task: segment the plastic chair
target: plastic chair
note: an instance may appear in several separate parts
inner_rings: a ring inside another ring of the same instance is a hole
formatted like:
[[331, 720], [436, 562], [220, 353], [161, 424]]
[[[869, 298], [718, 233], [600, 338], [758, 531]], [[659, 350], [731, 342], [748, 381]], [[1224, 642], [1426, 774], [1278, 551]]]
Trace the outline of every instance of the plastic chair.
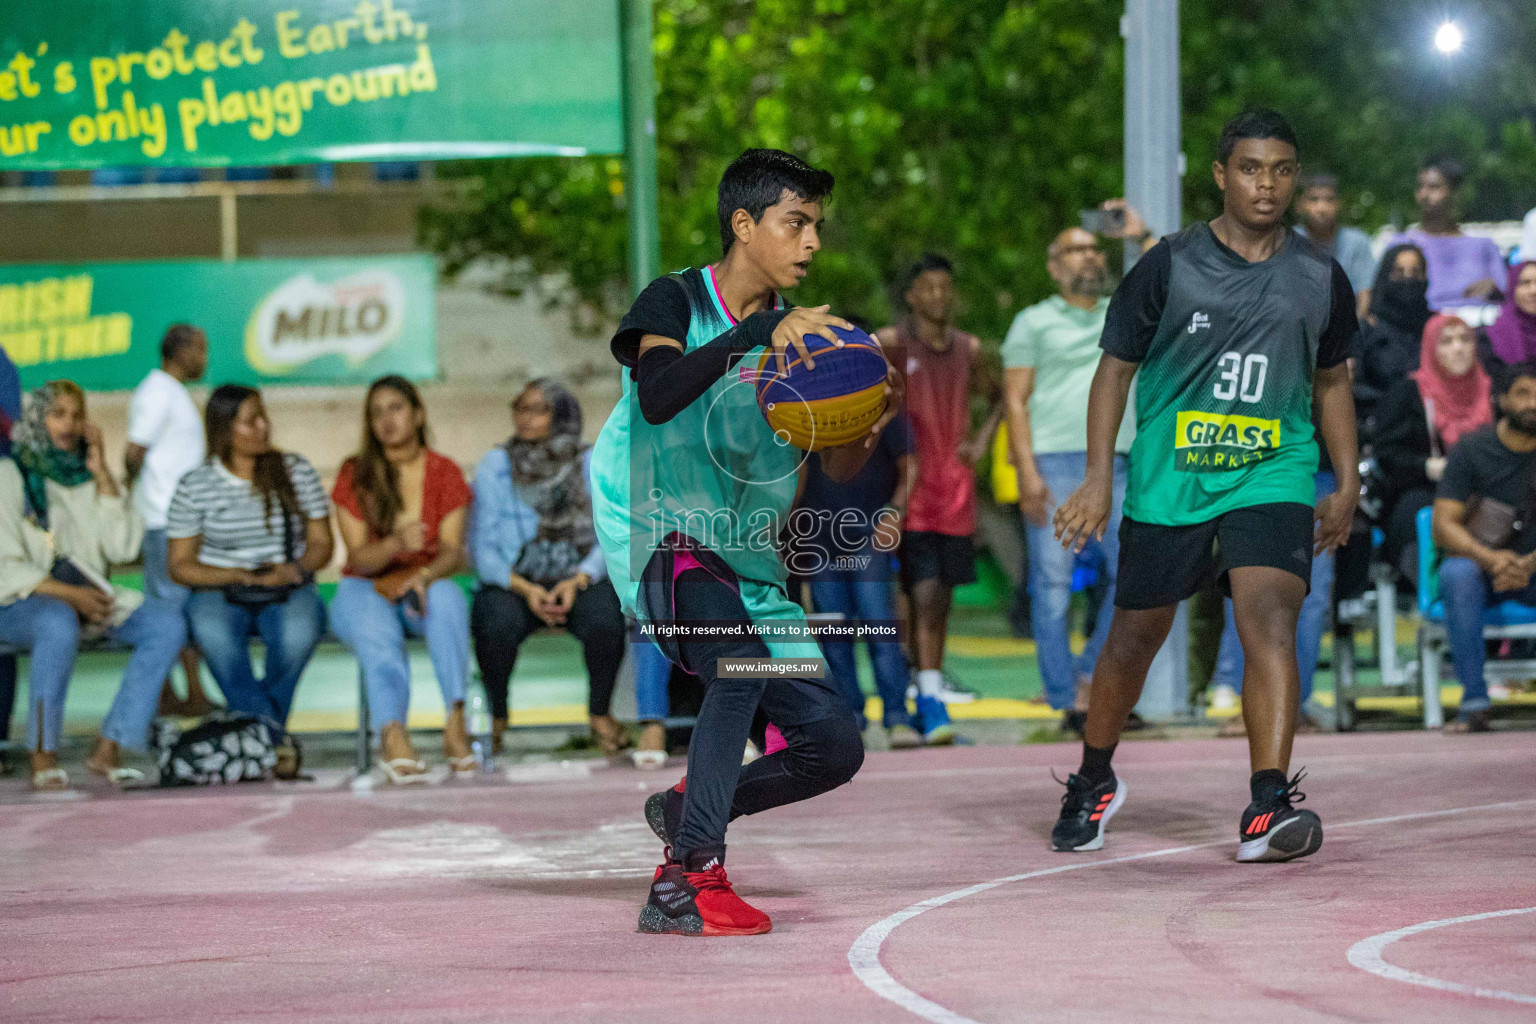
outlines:
[[[1421, 616], [1417, 645], [1424, 706], [1425, 729], [1438, 729], [1444, 723], [1439, 694], [1441, 660], [1449, 645], [1444, 619], [1444, 606], [1438, 594], [1438, 571], [1440, 556], [1433, 543], [1433, 508], [1428, 506], [1420, 511], [1416, 519], [1416, 531], [1418, 546], [1418, 603]], [[1536, 608], [1514, 601], [1505, 601], [1484, 609], [1484, 639], [1536, 639]], [[1536, 659], [1508, 659], [1500, 661], [1489, 661], [1484, 674], [1496, 678], [1528, 678], [1536, 673]]]

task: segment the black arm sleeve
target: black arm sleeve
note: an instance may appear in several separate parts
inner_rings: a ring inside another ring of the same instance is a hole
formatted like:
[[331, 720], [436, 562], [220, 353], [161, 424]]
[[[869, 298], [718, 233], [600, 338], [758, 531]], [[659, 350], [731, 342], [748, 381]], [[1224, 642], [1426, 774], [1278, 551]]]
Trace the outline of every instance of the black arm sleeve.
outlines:
[[1355, 354], [1355, 342], [1359, 331], [1355, 293], [1344, 270], [1336, 261], [1332, 261], [1332, 277], [1331, 281], [1332, 297], [1330, 318], [1319, 341], [1316, 368], [1327, 369], [1336, 366]]
[[622, 320], [610, 344], [611, 351], [620, 364], [632, 369], [637, 365], [641, 340], [648, 334], [669, 338], [685, 345], [691, 318], [689, 302], [683, 285], [676, 277], [669, 275], [654, 281], [642, 291]]
[[1127, 362], [1139, 363], [1145, 358], [1155, 337], [1167, 299], [1172, 266], [1171, 248], [1167, 240], [1162, 240], [1139, 259], [1117, 288], [1110, 302], [1099, 346], [1105, 353]]
[[667, 422], [700, 397], [735, 365], [742, 354], [754, 348], [768, 344], [774, 330], [790, 310], [763, 310], [750, 316], [708, 343], [685, 353], [669, 346], [656, 346], [640, 357], [634, 373], [638, 403], [643, 417], [652, 425]]

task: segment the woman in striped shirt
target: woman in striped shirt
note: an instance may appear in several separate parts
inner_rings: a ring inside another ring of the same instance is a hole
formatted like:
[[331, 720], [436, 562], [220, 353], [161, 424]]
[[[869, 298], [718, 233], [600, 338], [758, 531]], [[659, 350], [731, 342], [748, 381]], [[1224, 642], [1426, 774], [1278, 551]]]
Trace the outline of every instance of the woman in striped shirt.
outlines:
[[[299, 768], [298, 748], [286, 733], [286, 722], [298, 679], [326, 628], [325, 609], [313, 582], [314, 573], [329, 562], [333, 549], [329, 502], [315, 468], [301, 455], [279, 451], [271, 446], [270, 425], [259, 391], [226, 383], [210, 394], [205, 415], [208, 460], [181, 478], [168, 511], [169, 571], [174, 581], [194, 590], [186, 608], [190, 629], [232, 711], [261, 716], [277, 728], [280, 738], [276, 775], [294, 778]], [[259, 633], [266, 650], [264, 677], [257, 680], [249, 657], [248, 640]]]

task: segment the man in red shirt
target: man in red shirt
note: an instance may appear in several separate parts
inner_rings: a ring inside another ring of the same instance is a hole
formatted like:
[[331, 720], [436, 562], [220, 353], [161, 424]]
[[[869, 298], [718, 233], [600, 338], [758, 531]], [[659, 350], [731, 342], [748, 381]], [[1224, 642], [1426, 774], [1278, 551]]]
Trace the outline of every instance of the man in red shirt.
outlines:
[[[876, 334], [906, 382], [906, 407], [912, 426], [917, 470], [906, 514], [901, 555], [902, 578], [912, 603], [911, 623], [919, 702], [925, 733], [937, 726], [929, 719], [947, 718], [941, 701], [974, 700], [970, 694], [946, 690], [942, 669], [947, 623], [954, 587], [976, 580], [971, 536], [976, 526], [975, 465], [1002, 412], [992, 388], [979, 378], [981, 348], [979, 339], [952, 326], [955, 298], [953, 265], [941, 255], [926, 252], [908, 270], [901, 289], [909, 314]], [[973, 436], [969, 433], [971, 394], [983, 393], [994, 407], [985, 425]]]

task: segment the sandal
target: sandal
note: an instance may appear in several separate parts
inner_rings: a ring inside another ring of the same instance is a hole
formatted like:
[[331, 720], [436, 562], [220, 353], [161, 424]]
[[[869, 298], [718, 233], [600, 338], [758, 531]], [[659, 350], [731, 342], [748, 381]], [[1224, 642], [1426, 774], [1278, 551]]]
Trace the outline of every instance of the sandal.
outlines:
[[626, 730], [610, 716], [600, 716], [594, 715], [589, 717], [589, 729], [593, 739], [605, 755], [613, 756], [631, 748], [632, 744]]
[[1217, 738], [1242, 738], [1248, 735], [1245, 721], [1241, 713], [1228, 718], [1217, 731]]
[[134, 768], [117, 765], [106, 765], [89, 758], [85, 763], [88, 770], [93, 774], [103, 777], [116, 787], [120, 789], [130, 788], [143, 784], [146, 778], [143, 772]]
[[283, 743], [275, 748], [276, 760], [272, 773], [277, 780], [292, 781], [308, 778], [302, 774], [302, 748], [294, 737], [290, 735], [285, 738]]
[[57, 767], [52, 767], [33, 772], [32, 779], [33, 790], [41, 792], [54, 792], [65, 791], [70, 788], [67, 774], [64, 769]]
[[645, 722], [641, 728], [640, 748], [631, 752], [631, 759], [635, 767], [640, 770], [648, 771], [662, 769], [668, 761], [668, 753], [666, 749], [666, 736], [664, 724], [659, 722]]
[[444, 756], [452, 772], [456, 774], [471, 774], [477, 769], [478, 762], [470, 743], [467, 728], [464, 704], [460, 701], [453, 704], [444, 727], [443, 736]]
[[1489, 711], [1487, 709], [1461, 713], [1454, 719], [1444, 724], [1442, 730], [1443, 734], [1461, 734], [1490, 732], [1491, 728], [1491, 716]]
[[381, 767], [389, 782], [396, 785], [413, 785], [427, 782], [428, 768], [421, 760], [403, 757], [381, 762]]
[[645, 771], [654, 771], [665, 767], [669, 756], [666, 750], [637, 749], [631, 752], [631, 758], [634, 765], [637, 769]]

